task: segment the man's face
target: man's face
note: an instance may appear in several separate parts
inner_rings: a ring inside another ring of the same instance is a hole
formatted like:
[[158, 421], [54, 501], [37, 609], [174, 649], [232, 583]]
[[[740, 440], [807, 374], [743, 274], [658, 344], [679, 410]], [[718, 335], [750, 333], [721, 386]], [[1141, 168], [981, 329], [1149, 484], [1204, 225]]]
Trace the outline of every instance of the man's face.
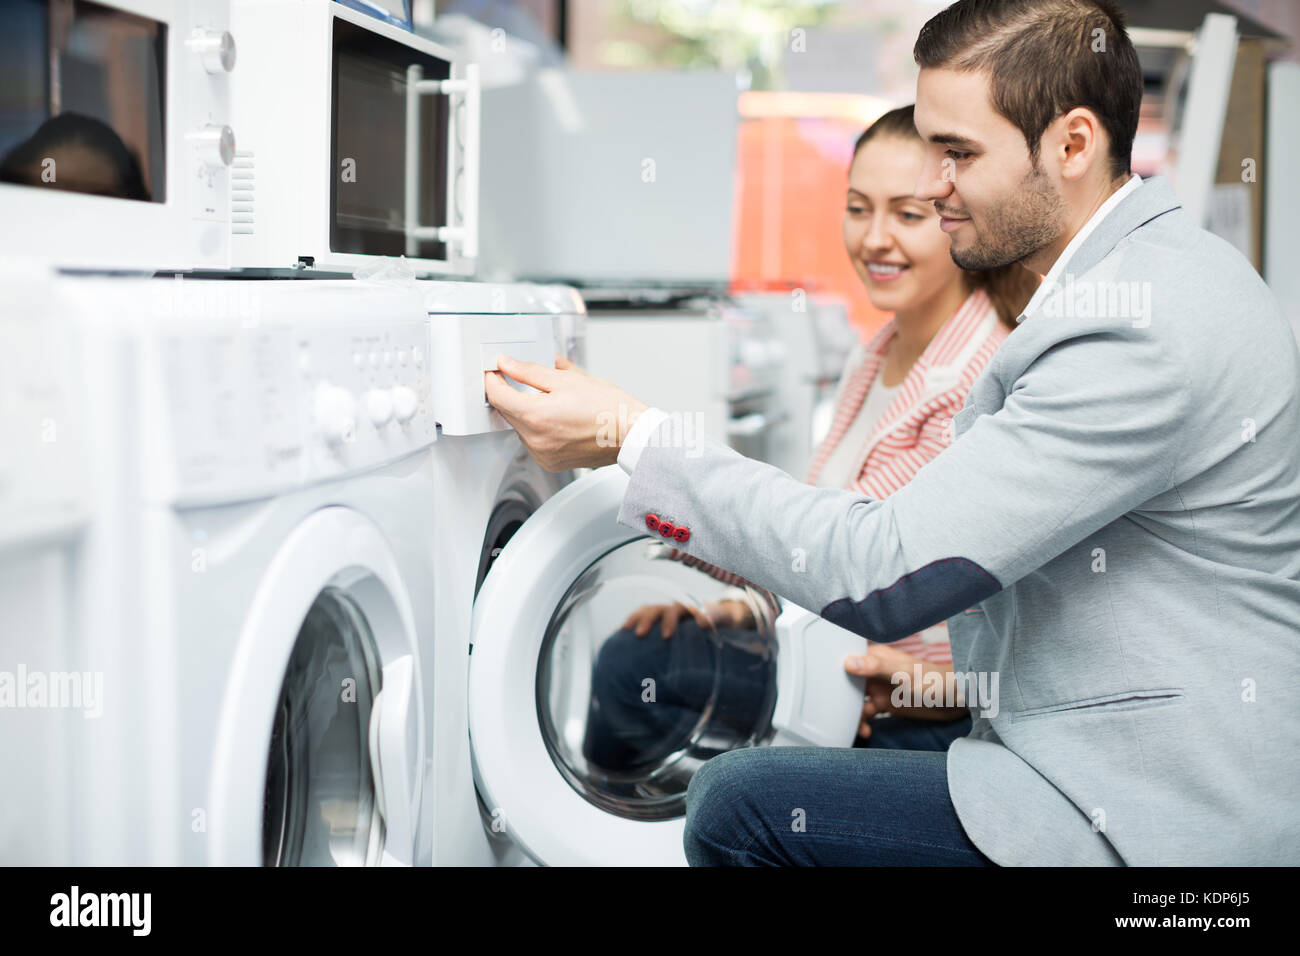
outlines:
[[1050, 170], [1033, 161], [1021, 130], [994, 109], [989, 96], [989, 75], [984, 72], [966, 72], [929, 68], [919, 73], [914, 123], [926, 145], [926, 158], [915, 191], [919, 199], [932, 201], [941, 218], [940, 226], [950, 237], [952, 259], [964, 269], [988, 269], [1023, 261], [1056, 242], [1066, 228], [1066, 207]]

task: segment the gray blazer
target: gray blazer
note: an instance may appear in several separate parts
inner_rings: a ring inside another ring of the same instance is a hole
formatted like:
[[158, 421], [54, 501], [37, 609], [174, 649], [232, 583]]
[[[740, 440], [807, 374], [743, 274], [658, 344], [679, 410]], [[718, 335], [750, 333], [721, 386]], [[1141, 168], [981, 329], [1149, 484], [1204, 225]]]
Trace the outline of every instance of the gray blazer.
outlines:
[[643, 529], [647, 512], [691, 532], [682, 550], [734, 571], [873, 640], [890, 642], [947, 618], [956, 670], [997, 676], [996, 709], [983, 700], [969, 737], [956, 741], [948, 756], [949, 790], [962, 824], [979, 849], [999, 864], [1296, 864], [1300, 862], [1300, 359], [1294, 334], [1270, 291], [1236, 250], [1190, 221], [1165, 179], [1145, 181], [1104, 218], [1067, 264], [1063, 292], [1043, 299], [1003, 344], [955, 417], [953, 443], [902, 489], [882, 501], [834, 489], [817, 489], [721, 446], [673, 447], [672, 422], [660, 425], [633, 472], [618, 520]]

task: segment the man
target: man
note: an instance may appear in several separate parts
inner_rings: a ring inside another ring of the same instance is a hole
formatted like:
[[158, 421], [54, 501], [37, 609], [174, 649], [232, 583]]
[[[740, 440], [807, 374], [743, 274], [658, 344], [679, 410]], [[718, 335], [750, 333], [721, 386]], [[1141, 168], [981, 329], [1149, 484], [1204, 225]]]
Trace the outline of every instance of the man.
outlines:
[[[671, 448], [671, 422], [615, 388], [567, 366], [555, 370], [503, 360], [501, 370], [544, 391], [520, 395], [489, 373], [487, 393], [543, 464], [554, 469], [616, 461], [632, 474], [619, 521], [642, 528], [649, 514], [690, 531], [682, 547], [879, 642], [895, 639], [947, 618], [957, 670], [996, 677], [1000, 700], [980, 702], [971, 733], [944, 753], [779, 749], [729, 753], [705, 764], [688, 791], [686, 850], [693, 863], [1211, 864], [1300, 862], [1300, 811], [1294, 798], [1300, 718], [1294, 690], [1300, 664], [1300, 353], [1275, 300], [1242, 256], [1187, 218], [1168, 182], [1128, 174], [1143, 82], [1135, 53], [1112, 0], [961, 0], [927, 22], [919, 37], [916, 124], [931, 153], [916, 194], [935, 203], [958, 265], [977, 269], [1017, 261], [1047, 277], [955, 418], [953, 444], [888, 500], [810, 487], [721, 447]], [[633, 425], [618, 449], [597, 442], [597, 420], [623, 405]]]

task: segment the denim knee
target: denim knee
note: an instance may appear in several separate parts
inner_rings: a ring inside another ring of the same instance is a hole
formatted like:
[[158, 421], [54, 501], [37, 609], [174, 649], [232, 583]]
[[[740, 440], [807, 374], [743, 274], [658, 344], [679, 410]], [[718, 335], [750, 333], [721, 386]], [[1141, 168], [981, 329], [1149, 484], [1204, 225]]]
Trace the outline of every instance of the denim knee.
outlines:
[[705, 762], [690, 780], [686, 795], [686, 813], [683, 843], [688, 863], [693, 866], [730, 865], [733, 849], [742, 843], [743, 815], [736, 812], [738, 805], [752, 789], [754, 757], [762, 758], [759, 750], [748, 748], [724, 753]]

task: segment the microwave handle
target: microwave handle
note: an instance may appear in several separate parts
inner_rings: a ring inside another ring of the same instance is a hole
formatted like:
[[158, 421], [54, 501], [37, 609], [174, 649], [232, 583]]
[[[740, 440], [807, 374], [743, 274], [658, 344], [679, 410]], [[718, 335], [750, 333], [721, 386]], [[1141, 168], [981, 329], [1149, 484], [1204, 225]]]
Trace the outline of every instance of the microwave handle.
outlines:
[[[407, 121], [405, 184], [407, 235], [408, 243], [425, 240], [460, 243], [461, 254], [468, 259], [477, 258], [479, 233], [479, 168], [481, 133], [481, 90], [478, 64], [466, 64], [464, 79], [422, 80], [419, 65], [408, 67], [408, 87], [414, 94], [407, 97]], [[439, 94], [451, 96], [458, 93], [465, 97], [464, 167], [466, 206], [460, 226], [423, 226], [418, 224], [419, 192], [419, 96]], [[413, 248], [408, 248], [408, 254], [413, 254]]]

